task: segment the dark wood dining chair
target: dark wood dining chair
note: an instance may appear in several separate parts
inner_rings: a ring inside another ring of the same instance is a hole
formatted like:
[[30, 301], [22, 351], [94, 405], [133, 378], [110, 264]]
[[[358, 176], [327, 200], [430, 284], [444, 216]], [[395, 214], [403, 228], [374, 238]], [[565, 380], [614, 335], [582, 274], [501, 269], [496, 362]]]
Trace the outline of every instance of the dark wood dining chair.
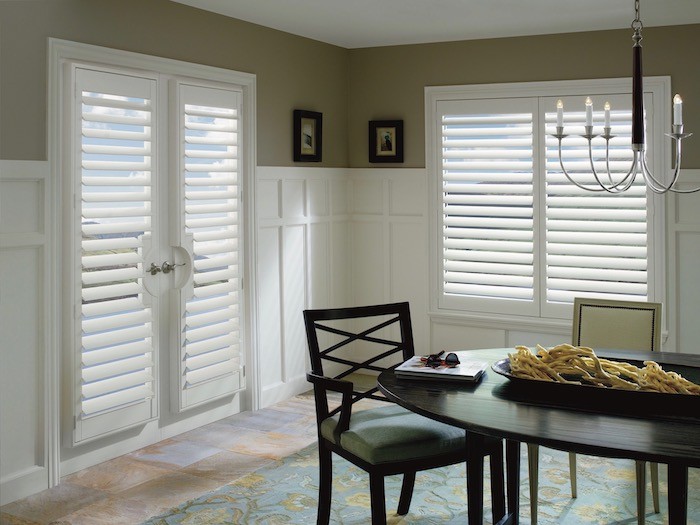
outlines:
[[[572, 345], [611, 350], [617, 349], [649, 351], [660, 351], [661, 341], [661, 325], [662, 303], [610, 300], [586, 298], [575, 298], [574, 303], [572, 338]], [[530, 486], [531, 524], [537, 525], [537, 510], [539, 446], [535, 444], [528, 444], [528, 462]], [[645, 524], [646, 500], [646, 461], [636, 461], [637, 519], [639, 525]], [[659, 513], [659, 484], [657, 463], [650, 463], [653, 507], [655, 513]], [[570, 477], [572, 497], [577, 497], [576, 464], [576, 454], [570, 451], [569, 456]]]
[[[314, 388], [317, 422], [320, 471], [317, 524], [328, 524], [330, 519], [332, 482], [332, 453], [339, 455], [368, 473], [371, 507], [371, 524], [384, 525], [386, 520], [384, 477], [388, 475], [404, 474], [397, 512], [401, 516], [408, 513], [417, 471], [466, 462], [466, 436], [464, 430], [429, 419], [398, 406], [380, 395], [374, 379], [365, 390], [361, 385], [364, 381], [351, 381], [352, 374], [362, 373], [374, 375], [397, 366], [415, 354], [409, 304], [401, 303], [346, 308], [305, 310], [304, 317], [311, 361], [311, 372], [306, 375]], [[485, 456], [490, 456], [491, 487], [494, 500], [503, 498], [504, 491], [502, 439], [486, 438]], [[386, 401], [387, 405], [359, 410], [355, 403], [368, 399]], [[329, 393], [341, 393], [340, 405], [331, 409], [329, 402]]]

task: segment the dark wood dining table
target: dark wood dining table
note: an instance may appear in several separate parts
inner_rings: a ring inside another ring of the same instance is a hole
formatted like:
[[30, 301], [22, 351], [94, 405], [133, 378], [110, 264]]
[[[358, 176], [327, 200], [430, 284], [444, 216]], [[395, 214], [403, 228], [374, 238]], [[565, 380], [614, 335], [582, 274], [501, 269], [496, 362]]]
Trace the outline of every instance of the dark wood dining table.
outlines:
[[[513, 379], [488, 369], [478, 383], [400, 378], [392, 370], [383, 372], [378, 376], [378, 387], [389, 399], [406, 408], [429, 418], [463, 428], [467, 431], [467, 456], [477, 458], [483, 457], [482, 445], [484, 436], [503, 437], [506, 443], [507, 511], [498, 523], [517, 525], [519, 508], [520, 442], [533, 443], [556, 449], [603, 457], [623, 458], [668, 464], [668, 495], [669, 525], [687, 524], [688, 467], [700, 467], [700, 396], [615, 390], [595, 387]], [[655, 360], [666, 370], [678, 372], [691, 381], [700, 383], [700, 355], [657, 352], [616, 351], [596, 349], [596, 355], [627, 361]], [[467, 463], [468, 521], [470, 525], [483, 524], [483, 460]], [[507, 357], [515, 349], [503, 348], [469, 351], [469, 356], [492, 364]]]

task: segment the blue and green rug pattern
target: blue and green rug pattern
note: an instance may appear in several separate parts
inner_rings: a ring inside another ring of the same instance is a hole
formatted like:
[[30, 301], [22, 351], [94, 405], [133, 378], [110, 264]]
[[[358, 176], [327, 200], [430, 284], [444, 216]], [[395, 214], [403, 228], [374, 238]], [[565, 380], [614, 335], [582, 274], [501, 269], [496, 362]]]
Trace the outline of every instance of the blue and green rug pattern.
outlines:
[[[207, 525], [224, 524], [269, 525], [296, 524], [311, 525], [315, 523], [318, 482], [318, 462], [316, 445], [310, 447], [236, 480], [199, 498], [186, 502], [162, 515], [151, 518], [143, 525]], [[631, 460], [610, 459], [578, 455], [578, 498], [572, 499], [570, 495], [567, 453], [540, 448], [539, 524], [581, 525], [585, 524], [608, 525], [636, 524], [636, 506], [634, 464]], [[410, 513], [402, 517], [395, 514], [401, 482], [400, 475], [386, 478], [387, 521], [389, 525], [465, 524], [467, 519], [465, 468], [462, 464], [418, 473]], [[346, 525], [367, 525], [370, 521], [368, 477], [361, 469], [334, 455], [334, 478], [331, 523]], [[647, 494], [646, 523], [650, 525], [668, 524], [666, 469], [660, 464], [661, 513], [653, 514], [650, 487]], [[700, 470], [690, 469], [688, 499], [688, 524], [700, 525]], [[522, 524], [530, 523], [526, 452], [523, 447], [520, 495], [520, 520]], [[485, 481], [485, 523], [491, 523], [489, 484]]]

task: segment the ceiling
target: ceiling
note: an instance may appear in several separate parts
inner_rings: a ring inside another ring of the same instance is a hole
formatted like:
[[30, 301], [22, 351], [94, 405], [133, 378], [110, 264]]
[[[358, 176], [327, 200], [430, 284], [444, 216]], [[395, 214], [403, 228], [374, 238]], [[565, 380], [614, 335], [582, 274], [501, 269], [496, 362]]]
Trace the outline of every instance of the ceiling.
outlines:
[[[634, 0], [172, 0], [183, 4], [350, 49], [367, 47], [462, 40], [628, 28], [634, 17]], [[700, 23], [700, 0], [641, 0], [641, 18], [645, 27]]]

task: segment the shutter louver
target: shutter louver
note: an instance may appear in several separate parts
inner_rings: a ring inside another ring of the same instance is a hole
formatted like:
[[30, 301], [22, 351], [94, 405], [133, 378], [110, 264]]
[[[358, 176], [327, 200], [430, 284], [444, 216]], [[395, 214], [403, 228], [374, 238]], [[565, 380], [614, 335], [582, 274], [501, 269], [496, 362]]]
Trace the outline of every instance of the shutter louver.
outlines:
[[114, 430], [143, 422], [154, 417], [154, 394], [153, 315], [143, 286], [144, 240], [151, 234], [151, 166], [153, 137], [152, 133], [154, 80], [89, 70], [76, 69], [77, 94], [76, 108], [81, 137], [80, 148], [79, 198], [82, 237], [81, 320], [80, 395], [77, 412], [82, 425], [76, 429], [76, 441], [83, 441]]
[[[545, 116], [546, 124], [546, 254], [547, 303], [572, 303], [576, 296], [642, 301], [647, 300], [647, 200], [645, 183], [640, 175], [632, 187], [622, 194], [594, 193], [579, 189], [564, 177], [559, 162], [557, 140], [548, 135], [555, 132], [556, 112], [547, 112]], [[628, 97], [621, 97], [612, 104], [617, 110], [611, 112], [611, 133], [615, 136], [610, 142], [610, 165], [614, 180], [620, 180], [628, 171], [632, 161], [631, 140], [631, 111], [624, 109]], [[588, 144], [585, 139], [571, 136], [565, 139], [562, 155], [564, 166], [577, 182], [592, 185], [593, 180], [588, 153]], [[565, 116], [566, 133], [572, 135], [584, 134], [585, 113], [566, 111]], [[605, 158], [605, 140], [599, 137], [593, 140], [593, 154], [596, 170], [607, 181]], [[594, 113], [594, 123], [602, 123], [604, 114], [600, 111]]]
[[239, 141], [238, 126], [240, 114], [239, 94], [232, 91], [192, 85], [180, 85], [183, 159], [182, 180], [184, 187], [184, 239], [191, 239], [193, 266], [192, 287], [184, 289], [183, 314], [181, 320], [181, 362], [179, 382], [181, 387], [181, 410], [208, 400], [230, 394], [242, 388], [240, 349], [239, 304], [240, 289], [239, 252]]
[[533, 255], [533, 114], [526, 105], [525, 110], [501, 113], [490, 112], [488, 103], [480, 104], [480, 109], [470, 111], [466, 105], [463, 112], [441, 112], [441, 134], [443, 250], [443, 292], [445, 297], [533, 301], [534, 260]]

